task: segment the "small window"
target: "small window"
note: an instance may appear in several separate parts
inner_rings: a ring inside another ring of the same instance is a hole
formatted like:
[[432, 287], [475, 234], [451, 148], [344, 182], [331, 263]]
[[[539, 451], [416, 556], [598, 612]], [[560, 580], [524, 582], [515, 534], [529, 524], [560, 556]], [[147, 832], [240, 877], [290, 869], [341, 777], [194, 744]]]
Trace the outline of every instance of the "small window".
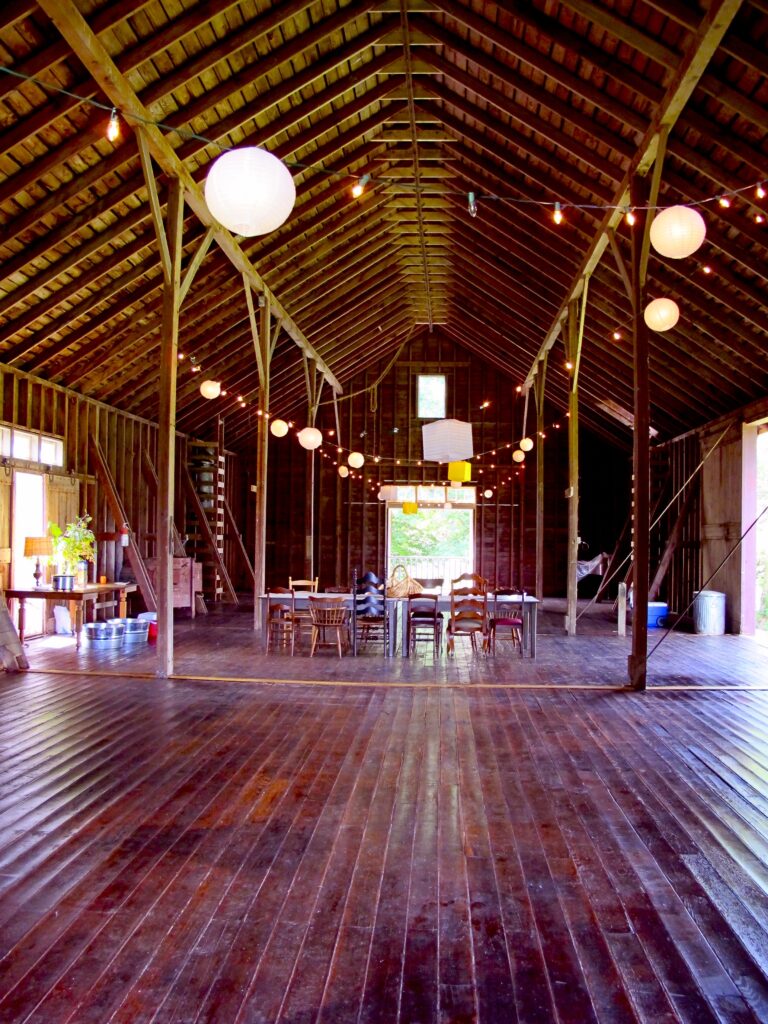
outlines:
[[11, 456], [11, 431], [9, 427], [3, 426], [0, 429], [0, 455], [7, 457]]
[[417, 417], [431, 420], [444, 419], [446, 415], [446, 379], [444, 375], [417, 375]]
[[12, 437], [12, 454], [14, 458], [29, 461], [39, 461], [39, 436], [28, 432], [14, 429]]
[[63, 465], [63, 442], [59, 439], [43, 436], [40, 438], [40, 462], [46, 465], [59, 467]]

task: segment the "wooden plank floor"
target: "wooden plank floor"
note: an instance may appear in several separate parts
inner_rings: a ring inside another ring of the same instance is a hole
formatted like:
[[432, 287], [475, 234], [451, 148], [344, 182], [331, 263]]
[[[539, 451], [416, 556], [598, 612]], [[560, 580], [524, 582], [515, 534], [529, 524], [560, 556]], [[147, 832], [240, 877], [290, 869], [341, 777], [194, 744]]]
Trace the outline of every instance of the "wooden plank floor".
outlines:
[[660, 691], [643, 694], [591, 689], [495, 689], [469, 686], [409, 687], [183, 682], [36, 672], [0, 677], [0, 1021], [83, 1024], [111, 1022], [484, 1022], [740, 1022], [768, 1020], [768, 694], [748, 691]]
[[[339, 660], [334, 651], [324, 650], [309, 660], [307, 642], [298, 647], [295, 658], [283, 651], [266, 657], [259, 632], [254, 633], [252, 607], [222, 608], [192, 620], [180, 615], [175, 624], [175, 674], [182, 677], [297, 681], [314, 680], [348, 684], [423, 685], [595, 686], [624, 687], [627, 683], [627, 660], [631, 647], [631, 637], [618, 637], [609, 604], [590, 607], [579, 623], [579, 636], [564, 635], [562, 614], [545, 611], [541, 617], [536, 660], [520, 658], [507, 640], [498, 641], [496, 658], [472, 654], [468, 639], [456, 642], [456, 657], [434, 656], [430, 645], [420, 645], [417, 657], [382, 659], [380, 643], [363, 649], [361, 657]], [[767, 646], [751, 637], [731, 635], [712, 637], [656, 630], [649, 631], [648, 683], [652, 686], [768, 686]], [[31, 641], [26, 651], [33, 668], [82, 672], [88, 671], [155, 676], [155, 644], [132, 645], [116, 651], [92, 650], [86, 644], [76, 653], [72, 638], [54, 636]]]

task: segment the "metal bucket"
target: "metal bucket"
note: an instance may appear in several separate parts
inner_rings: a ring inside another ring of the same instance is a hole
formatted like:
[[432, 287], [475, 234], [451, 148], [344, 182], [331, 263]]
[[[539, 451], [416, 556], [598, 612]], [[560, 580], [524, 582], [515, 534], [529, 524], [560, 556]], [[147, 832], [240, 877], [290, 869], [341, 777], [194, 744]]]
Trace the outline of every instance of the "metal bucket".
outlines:
[[123, 640], [125, 644], [132, 644], [146, 642], [148, 638], [149, 628], [150, 622], [134, 618], [113, 618], [107, 620], [107, 624], [116, 625], [122, 625], [124, 628], [124, 635]]
[[125, 633], [125, 626], [119, 621], [117, 622], [101, 622], [87, 623], [84, 627], [84, 634], [89, 645], [95, 649], [116, 649], [122, 646]]

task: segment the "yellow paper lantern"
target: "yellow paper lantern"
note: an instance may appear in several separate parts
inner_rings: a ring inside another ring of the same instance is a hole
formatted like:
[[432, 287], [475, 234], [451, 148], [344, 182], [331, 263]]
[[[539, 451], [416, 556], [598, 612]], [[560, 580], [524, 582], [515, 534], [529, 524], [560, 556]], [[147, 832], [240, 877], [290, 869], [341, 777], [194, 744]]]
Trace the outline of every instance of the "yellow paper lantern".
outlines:
[[402, 510], [404, 514], [415, 514], [418, 510], [418, 506], [416, 502], [405, 501], [407, 502], [403, 502]]
[[467, 462], [450, 462], [448, 465], [448, 479], [453, 482], [463, 483], [469, 481], [471, 477], [471, 465]]

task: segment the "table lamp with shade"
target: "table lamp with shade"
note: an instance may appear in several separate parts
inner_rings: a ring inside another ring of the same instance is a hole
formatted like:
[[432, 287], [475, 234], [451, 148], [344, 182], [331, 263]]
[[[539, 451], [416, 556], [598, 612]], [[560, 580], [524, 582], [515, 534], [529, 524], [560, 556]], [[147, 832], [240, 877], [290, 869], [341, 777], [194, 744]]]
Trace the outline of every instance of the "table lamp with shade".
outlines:
[[50, 558], [53, 554], [53, 548], [52, 539], [49, 535], [42, 537], [26, 537], [24, 545], [24, 557], [32, 557], [36, 558], [36, 566], [33, 575], [36, 587], [40, 587], [40, 580], [43, 575], [43, 571], [41, 568], [41, 558]]

